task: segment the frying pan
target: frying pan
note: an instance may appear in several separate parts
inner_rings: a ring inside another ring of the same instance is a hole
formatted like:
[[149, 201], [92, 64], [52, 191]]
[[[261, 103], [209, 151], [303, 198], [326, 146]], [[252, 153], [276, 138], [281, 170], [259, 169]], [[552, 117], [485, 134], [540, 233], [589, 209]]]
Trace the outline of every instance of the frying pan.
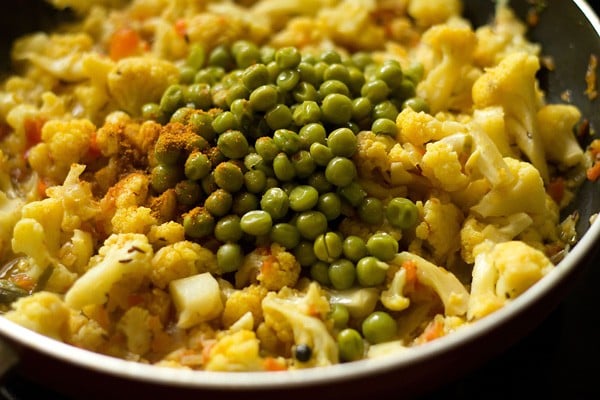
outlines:
[[[79, 398], [122, 398], [141, 397], [197, 398], [201, 396], [239, 397], [248, 395], [262, 399], [305, 396], [357, 398], [385, 393], [393, 393], [407, 397], [422, 394], [461, 376], [502, 352], [537, 326], [573, 288], [585, 266], [595, 255], [600, 239], [600, 219], [590, 224], [590, 217], [600, 210], [600, 185], [587, 181], [581, 188], [574, 203], [564, 213], [577, 210], [580, 215], [577, 230], [581, 239], [554, 271], [508, 305], [470, 327], [422, 346], [415, 352], [323, 368], [298, 371], [254, 373], [229, 373], [197, 372], [148, 366], [100, 355], [59, 343], [0, 318], [0, 371], [12, 366], [32, 380], [58, 393]], [[599, 99], [591, 101], [585, 94], [586, 84], [584, 77], [591, 54], [600, 55], [600, 22], [588, 4], [582, 0], [548, 0], [538, 23], [530, 32], [531, 39], [543, 44], [543, 53], [554, 60], [555, 70], [542, 72], [539, 77], [541, 86], [547, 93], [548, 103], [563, 103], [562, 96], [568, 91], [572, 101], [590, 121], [591, 133], [600, 127]], [[7, 55], [9, 38], [34, 29], [48, 28], [66, 16], [53, 12], [40, 2], [22, 1], [8, 5], [2, 15], [1, 66], [8, 69]], [[465, 14], [476, 26], [488, 22], [493, 15], [494, 3], [490, 0], [465, 0]], [[523, 19], [532, 3], [527, 0], [512, 0], [511, 5]], [[586, 138], [585, 145], [598, 135]]]

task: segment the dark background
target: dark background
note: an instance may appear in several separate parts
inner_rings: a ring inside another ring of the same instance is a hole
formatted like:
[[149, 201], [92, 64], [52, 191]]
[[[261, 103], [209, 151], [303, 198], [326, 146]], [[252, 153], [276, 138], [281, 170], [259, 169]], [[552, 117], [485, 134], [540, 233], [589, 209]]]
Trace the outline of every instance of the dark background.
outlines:
[[[596, 255], [582, 270], [565, 298], [534, 330], [501, 354], [457, 380], [432, 390], [419, 398], [426, 400], [439, 399], [519, 399], [523, 398], [570, 399], [600, 399], [600, 369], [598, 365], [600, 358], [600, 288], [600, 256]], [[63, 400], [61, 396], [29, 381], [25, 376], [13, 370], [0, 384], [0, 399], [36, 399]], [[589, 0], [590, 5], [600, 14], [600, 0]], [[390, 393], [385, 397], [402, 398], [402, 392]]]

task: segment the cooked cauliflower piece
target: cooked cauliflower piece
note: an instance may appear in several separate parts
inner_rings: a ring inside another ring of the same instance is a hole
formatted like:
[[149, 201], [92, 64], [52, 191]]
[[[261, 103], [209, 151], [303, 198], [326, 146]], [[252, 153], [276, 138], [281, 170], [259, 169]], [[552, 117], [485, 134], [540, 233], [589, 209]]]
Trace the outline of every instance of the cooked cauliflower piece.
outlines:
[[568, 168], [584, 162], [584, 153], [574, 133], [574, 128], [581, 118], [581, 113], [575, 106], [562, 104], [553, 104], [544, 106], [537, 112], [537, 117], [540, 135], [542, 139], [547, 158], [551, 161], [555, 162], [563, 168]]
[[408, 14], [415, 19], [418, 25], [425, 26], [430, 26], [443, 23], [452, 17], [456, 17], [460, 15], [462, 11], [462, 3], [458, 0], [410, 0], [408, 4]]
[[291, 287], [295, 286], [300, 274], [301, 268], [299, 262], [295, 259], [294, 255], [286, 251], [285, 248], [274, 242], [269, 248], [258, 248], [250, 253], [246, 256], [242, 265], [235, 275], [236, 287], [241, 288], [250, 283], [258, 282], [267, 289], [276, 291], [286, 286]]
[[152, 270], [150, 276], [154, 285], [160, 288], [164, 288], [168, 286], [171, 281], [188, 277], [203, 272], [214, 270], [217, 267], [211, 265], [209, 270], [206, 267], [208, 254], [208, 264], [212, 264], [214, 260], [210, 251], [202, 247], [200, 244], [184, 240], [163, 247], [157, 250], [152, 259]]
[[254, 332], [250, 330], [241, 330], [231, 334], [225, 335], [216, 342], [210, 349], [206, 366], [206, 370], [213, 371], [258, 371], [264, 369], [264, 363], [259, 352], [260, 348], [260, 344]]
[[57, 294], [43, 291], [35, 293], [30, 296], [19, 299], [12, 306], [12, 310], [3, 315], [4, 317], [22, 326], [44, 335], [60, 341], [64, 340], [68, 337], [70, 312], [68, 308]]

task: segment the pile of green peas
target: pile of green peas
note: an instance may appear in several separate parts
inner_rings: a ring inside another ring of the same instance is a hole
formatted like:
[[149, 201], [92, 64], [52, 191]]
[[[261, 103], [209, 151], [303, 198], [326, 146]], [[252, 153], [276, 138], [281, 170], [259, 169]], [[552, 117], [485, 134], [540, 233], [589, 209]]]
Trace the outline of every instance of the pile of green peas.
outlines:
[[379, 135], [397, 136], [396, 117], [404, 107], [427, 112], [427, 104], [415, 95], [415, 87], [422, 76], [422, 68], [418, 66], [403, 69], [396, 60], [377, 62], [366, 52], [344, 56], [332, 49], [316, 54], [303, 54], [295, 47], [273, 48], [241, 40], [229, 46], [221, 45], [207, 52], [200, 45], [192, 46], [188, 57], [180, 68], [180, 82], [168, 88], [158, 103], [145, 104], [142, 109], [142, 117], [164, 123], [179, 123], [190, 127], [197, 136], [188, 146], [156, 146], [151, 174], [152, 189], [158, 194], [174, 188], [178, 204], [186, 210], [181, 216], [186, 236], [192, 240], [217, 242], [217, 263], [223, 273], [235, 272], [241, 265], [245, 254], [260, 245], [276, 242], [294, 254], [311, 278], [326, 286], [341, 290], [356, 286], [379, 286], [385, 281], [387, 262], [398, 252], [398, 243], [390, 234], [379, 232], [365, 240], [357, 236], [343, 237], [336, 228], [344, 217], [357, 218], [368, 225], [379, 226], [385, 221], [397, 229], [410, 229], [415, 225], [418, 213], [415, 204], [407, 198], [394, 198], [386, 202], [368, 195], [358, 182], [356, 166], [352, 159], [357, 150], [357, 132], [368, 129]]

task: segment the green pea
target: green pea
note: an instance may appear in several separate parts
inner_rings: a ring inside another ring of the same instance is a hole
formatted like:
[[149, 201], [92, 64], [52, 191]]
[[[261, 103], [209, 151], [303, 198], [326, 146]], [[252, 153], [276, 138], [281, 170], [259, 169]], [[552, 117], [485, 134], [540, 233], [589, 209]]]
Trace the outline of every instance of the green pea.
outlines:
[[218, 45], [210, 52], [208, 60], [208, 64], [211, 66], [217, 66], [227, 70], [233, 69], [235, 62], [228, 48], [224, 45]]
[[272, 219], [279, 219], [283, 218], [287, 214], [289, 207], [289, 199], [287, 193], [282, 189], [278, 187], [267, 189], [260, 200], [260, 205], [261, 209], [269, 213]]
[[200, 183], [203, 190], [206, 195], [208, 195], [213, 192], [219, 188], [216, 184], [214, 178], [214, 171], [212, 171], [207, 175], [201, 179]]
[[231, 193], [235, 193], [241, 189], [244, 183], [244, 176], [242, 170], [239, 166], [234, 163], [229, 161], [225, 161], [218, 164], [214, 171], [214, 177], [216, 185], [221, 188]]
[[308, 150], [313, 143], [317, 143], [326, 144], [326, 131], [322, 124], [316, 122], [303, 125], [300, 129], [298, 134], [303, 148]]
[[311, 210], [302, 212], [297, 215], [295, 223], [302, 237], [303, 237], [309, 240], [314, 240], [318, 236], [326, 232], [328, 226], [327, 224], [327, 220], [324, 214], [320, 212]]
[[266, 187], [266, 183], [267, 177], [264, 171], [257, 169], [247, 171], [244, 175], [244, 184], [247, 190], [252, 193], [260, 193], [264, 191]]
[[197, 71], [190, 67], [186, 65], [183, 65], [179, 67], [179, 82], [185, 84], [190, 84], [194, 82], [194, 79]]
[[185, 234], [191, 238], [198, 239], [211, 235], [213, 232], [215, 224], [214, 217], [205, 209], [201, 207], [196, 207], [189, 212], [183, 215], [183, 223]]
[[411, 97], [404, 101], [403, 105], [402, 106], [403, 109], [409, 107], [413, 109], [414, 111], [419, 112], [423, 112], [428, 113], [429, 111], [429, 106], [425, 100], [423, 98], [419, 97]]
[[300, 81], [293, 91], [292, 94], [293, 99], [298, 103], [301, 103], [305, 101], [315, 101], [315, 102], [319, 100], [319, 95], [313, 84], [304, 81]]
[[382, 201], [377, 198], [373, 197], [366, 197], [360, 204], [357, 210], [357, 212], [361, 220], [368, 224], [375, 225], [381, 225], [384, 220], [384, 207]]
[[213, 216], [217, 217], [221, 217], [229, 213], [233, 203], [233, 196], [228, 192], [222, 189], [217, 189], [208, 196], [204, 202], [204, 206]]
[[340, 290], [344, 290], [352, 288], [356, 279], [356, 270], [354, 265], [351, 261], [344, 259], [339, 259], [330, 264], [328, 272], [329, 278], [332, 285], [334, 289]]
[[331, 149], [326, 145], [318, 142], [314, 142], [316, 143], [311, 144], [309, 150], [310, 154], [317, 165], [322, 166], [327, 166], [333, 158], [333, 153]]
[[249, 99], [250, 104], [254, 110], [266, 112], [277, 105], [278, 101], [279, 94], [277, 88], [273, 85], [268, 84], [260, 86], [251, 92]]
[[269, 74], [267, 68], [264, 64], [255, 64], [248, 67], [244, 72], [241, 79], [244, 85], [251, 91], [261, 86], [269, 83]]
[[337, 341], [340, 360], [346, 362], [359, 360], [364, 357], [364, 342], [359, 332], [351, 328], [346, 328], [339, 332], [337, 336]]
[[249, 150], [249, 146], [248, 142], [246, 138], [242, 132], [238, 130], [229, 130], [219, 135], [217, 142], [217, 146], [223, 155], [230, 159], [238, 159], [242, 158], [247, 155]]
[[267, 64], [275, 60], [275, 57], [276, 49], [270, 46], [265, 45], [260, 48], [261, 59], [260, 60], [263, 64]]
[[321, 115], [321, 110], [318, 104], [314, 101], [304, 101], [295, 108], [293, 112], [292, 118], [295, 124], [299, 126], [304, 126], [308, 124], [319, 122]]
[[353, 181], [357, 174], [356, 166], [351, 160], [345, 157], [333, 157], [328, 163], [325, 170], [325, 175], [328, 181], [334, 185], [339, 187], [343, 187], [349, 185]]
[[353, 95], [359, 95], [362, 87], [366, 81], [366, 79], [362, 71], [356, 67], [352, 66], [348, 67], [349, 75], [349, 79], [348, 86], [350, 90]]
[[405, 198], [397, 197], [390, 200], [387, 205], [385, 211], [385, 215], [390, 224], [395, 227], [402, 229], [410, 229], [416, 224], [418, 217], [418, 210], [416, 205], [410, 200]]
[[245, 40], [241, 40], [234, 43], [231, 48], [232, 53], [238, 68], [246, 68], [260, 61], [261, 55], [259, 48], [253, 43]]
[[310, 275], [312, 279], [316, 281], [320, 284], [325, 286], [329, 286], [331, 282], [330, 282], [328, 273], [329, 267], [329, 263], [321, 261], [317, 261], [311, 265], [310, 270]]
[[322, 82], [318, 90], [318, 92], [320, 99], [324, 100], [328, 95], [333, 94], [340, 94], [349, 97], [351, 92], [348, 87], [344, 82], [337, 80], [327, 80]]
[[217, 262], [217, 266], [221, 273], [228, 273], [237, 271], [243, 264], [244, 256], [243, 252], [240, 245], [236, 243], [225, 243], [220, 246], [217, 251], [216, 256]]
[[366, 245], [369, 255], [376, 257], [382, 261], [389, 261], [395, 257], [398, 252], [399, 246], [397, 240], [389, 234], [384, 232], [379, 232], [372, 235], [367, 241]]
[[212, 98], [210, 94], [210, 88], [207, 84], [199, 83], [195, 83], [188, 86], [184, 89], [184, 100], [186, 104], [193, 104], [195, 109], [200, 109], [205, 110], [209, 109], [212, 105]]
[[323, 119], [327, 122], [335, 124], [344, 124], [351, 120], [352, 114], [352, 102], [346, 95], [334, 93], [326, 96], [323, 100], [321, 108]]
[[286, 153], [282, 152], [277, 155], [273, 161], [273, 170], [276, 177], [279, 181], [284, 182], [288, 182], [294, 179], [295, 175], [295, 171], [294, 166], [292, 162], [289, 158]]
[[253, 210], [246, 213], [241, 217], [240, 224], [242, 231], [248, 234], [255, 236], [268, 235], [272, 227], [272, 220], [271, 216], [268, 212], [261, 210]]
[[300, 80], [309, 84], [313, 87], [319, 83], [320, 79], [317, 74], [316, 70], [313, 64], [303, 61], [298, 64], [297, 70], [300, 74]]
[[398, 127], [394, 121], [386, 118], [379, 118], [381, 119], [376, 119], [373, 123], [371, 128], [372, 132], [378, 135], [386, 135], [395, 138], [398, 133]]
[[154, 157], [157, 163], [169, 165], [173, 165], [178, 164], [181, 158], [183, 153], [179, 143], [176, 141], [168, 141], [164, 136], [160, 136], [157, 141], [154, 151]]
[[301, 56], [300, 52], [297, 48], [289, 46], [291, 47], [285, 47], [278, 49], [275, 53], [275, 60], [277, 64], [280, 69], [289, 69], [297, 67], [301, 60]]
[[326, 62], [324, 63], [330, 64], [341, 63], [342, 59], [340, 55], [336, 50], [331, 49], [327, 49], [323, 51], [322, 51], [319, 57], [320, 60]]
[[292, 249], [296, 247], [300, 242], [300, 234], [297, 228], [293, 224], [287, 223], [279, 223], [274, 225], [271, 229], [270, 236], [271, 240], [279, 244], [287, 249]]
[[388, 86], [384, 81], [379, 79], [376, 79], [365, 83], [361, 89], [361, 96], [369, 98], [372, 104], [377, 104], [387, 99], [390, 93], [390, 90]]
[[285, 152], [287, 155], [296, 153], [300, 149], [301, 145], [300, 138], [297, 133], [291, 130], [287, 129], [277, 129], [273, 134], [273, 139], [280, 151]]
[[395, 121], [399, 113], [397, 108], [392, 101], [387, 100], [382, 102], [375, 105], [372, 111], [372, 119], [375, 120], [381, 118], [385, 118], [390, 120]]
[[309, 152], [305, 150], [301, 150], [293, 155], [291, 160], [294, 167], [296, 176], [301, 179], [306, 178], [312, 175], [316, 169], [317, 166], [315, 162]]
[[157, 103], [147, 103], [142, 106], [142, 118], [145, 120], [151, 120], [159, 122], [163, 122], [166, 118], [166, 117], [160, 107]]
[[396, 320], [389, 314], [383, 311], [376, 311], [366, 317], [361, 326], [364, 338], [369, 342], [373, 344], [381, 343], [393, 340], [396, 337], [398, 328]]
[[[277, 78], [277, 77], [281, 71], [281, 69], [277, 64], [275, 61], [272, 61], [267, 64], [266, 65], [269, 76], [269, 82], [275, 82]], [[273, 86], [277, 87], [276, 85]]]
[[173, 113], [170, 119], [170, 122], [175, 122], [183, 124], [186, 124], [193, 109], [189, 107], [180, 107]]
[[403, 78], [403, 72], [401, 67], [399, 63], [391, 60], [388, 60], [381, 65], [378, 69], [375, 76], [383, 81], [392, 89], [397, 89], [402, 82]]
[[328, 182], [323, 171], [316, 171], [308, 178], [307, 183], [313, 187], [321, 194], [329, 192], [334, 188], [332, 184]]
[[351, 235], [344, 238], [343, 245], [343, 253], [344, 257], [354, 262], [357, 262], [368, 255], [368, 251], [364, 240], [357, 236]]
[[194, 83], [204, 83], [212, 85], [218, 82], [222, 79], [225, 74], [225, 69], [221, 67], [217, 66], [208, 66], [198, 71], [194, 79]]
[[367, 52], [363, 51], [360, 51], [353, 54], [352, 57], [353, 64], [358, 68], [362, 70], [364, 70], [366, 66], [367, 66], [373, 63], [373, 60], [371, 54]]
[[324, 71], [328, 68], [328, 64], [322, 61], [319, 61], [312, 65], [314, 65], [315, 73], [317, 81], [313, 83], [315, 87], [319, 86], [323, 81], [323, 79]]
[[317, 210], [323, 213], [326, 217], [329, 222], [337, 218], [341, 215], [342, 203], [340, 197], [336, 193], [332, 192], [328, 192], [320, 195], [317, 204]]
[[216, 239], [222, 242], [238, 242], [242, 237], [243, 233], [241, 229], [240, 221], [240, 217], [237, 215], [228, 215], [221, 218], [216, 224], [214, 228], [214, 234]]
[[342, 304], [336, 303], [331, 305], [331, 308], [329, 314], [329, 318], [333, 321], [333, 325], [335, 329], [343, 329], [347, 327], [350, 317], [350, 315], [347, 307]]
[[319, 198], [318, 191], [314, 187], [307, 185], [299, 185], [294, 188], [291, 192], [289, 196], [289, 205], [291, 209], [298, 212], [305, 211], [309, 210], [316, 206]]
[[176, 166], [164, 164], [159, 164], [153, 168], [151, 174], [151, 186], [156, 192], [161, 193], [169, 189], [174, 187], [182, 178], [180, 168]]
[[362, 187], [358, 182], [351, 182], [350, 184], [345, 186], [338, 189], [338, 193], [342, 199], [354, 207], [358, 207], [362, 202], [367, 195], [366, 191]]
[[252, 193], [246, 192], [239, 192], [233, 197], [232, 212], [240, 216], [241, 216], [250, 211], [255, 210], [259, 207], [259, 201], [256, 195]]
[[411, 98], [415, 96], [416, 96], [416, 85], [411, 81], [407, 79], [405, 79], [400, 86], [396, 91], [394, 94], [394, 97], [400, 100]]
[[311, 266], [318, 261], [314, 253], [313, 247], [313, 243], [308, 241], [301, 241], [294, 249], [294, 255], [296, 259], [302, 267], [307, 267]]
[[178, 182], [175, 186], [175, 190], [177, 201], [178, 203], [183, 205], [190, 206], [194, 205], [200, 201], [202, 194], [202, 189], [200, 185], [196, 182], [191, 180], [185, 180]]
[[411, 64], [409, 67], [404, 70], [404, 77], [409, 80], [415, 85], [419, 82], [420, 82], [423, 77], [424, 73], [424, 66], [420, 63], [414, 62], [416, 63]]
[[352, 118], [358, 121], [362, 120], [370, 116], [372, 111], [372, 106], [371, 102], [368, 97], [358, 97], [352, 100]]
[[315, 239], [313, 247], [314, 252], [317, 258], [322, 261], [326, 262], [331, 263], [338, 259], [342, 254], [342, 240], [339, 235], [333, 232], [327, 232], [320, 235]]
[[337, 80], [347, 84], [350, 82], [350, 74], [348, 69], [345, 65], [338, 63], [333, 63], [335, 64], [330, 64], [323, 74], [323, 78], [325, 81], [330, 80]]
[[284, 104], [279, 104], [270, 110], [265, 114], [265, 119], [268, 125], [271, 129], [276, 130], [288, 127], [291, 123], [293, 119], [291, 110]]
[[216, 133], [212, 127], [213, 117], [209, 113], [201, 112], [196, 112], [191, 115], [188, 122], [192, 127], [195, 133], [202, 137], [206, 140], [211, 142], [215, 139]]
[[283, 92], [287, 92], [291, 91], [296, 87], [300, 80], [300, 75], [298, 71], [289, 69], [281, 71], [276, 78], [276, 84]]
[[183, 104], [184, 96], [183, 91], [183, 87], [179, 85], [175, 84], [168, 87], [165, 91], [162, 96], [159, 104], [161, 111], [165, 114], [170, 115], [178, 108]]
[[272, 137], [264, 136], [258, 138], [255, 143], [255, 149], [258, 154], [266, 161], [272, 161], [277, 155], [280, 151], [278, 146]]
[[333, 156], [350, 157], [355, 153], [357, 147], [357, 140], [356, 136], [353, 131], [348, 128], [338, 128], [330, 133], [327, 138], [327, 146], [331, 149]]
[[387, 272], [389, 265], [375, 257], [368, 256], [362, 258], [357, 262], [356, 267], [357, 279], [359, 284], [364, 287], [371, 287], [380, 285], [384, 283], [386, 278]]

